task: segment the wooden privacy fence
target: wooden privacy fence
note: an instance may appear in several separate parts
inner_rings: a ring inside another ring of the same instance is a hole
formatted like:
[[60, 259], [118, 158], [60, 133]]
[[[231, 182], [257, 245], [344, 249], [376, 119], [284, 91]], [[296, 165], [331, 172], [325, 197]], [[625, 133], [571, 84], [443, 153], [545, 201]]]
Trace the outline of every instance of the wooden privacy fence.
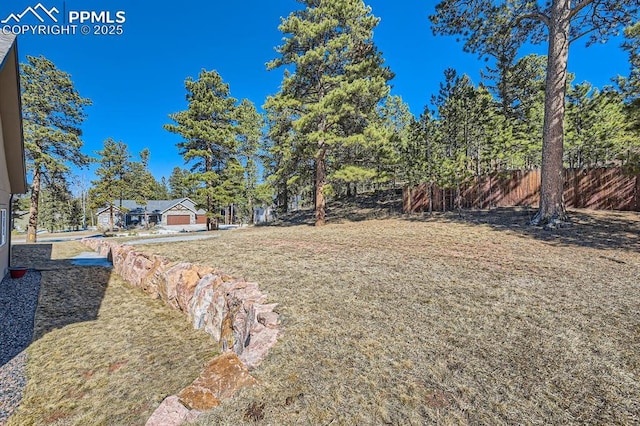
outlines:
[[[458, 201], [461, 208], [479, 208], [521, 206], [538, 207], [541, 175], [539, 169], [533, 170], [515, 171], [499, 175], [487, 175], [457, 189], [443, 189], [436, 185], [422, 184], [412, 187], [405, 187], [403, 191], [403, 211], [407, 213], [454, 210], [458, 207]], [[621, 168], [595, 168], [586, 170], [564, 169], [564, 198], [567, 207], [579, 208], [640, 211], [640, 175], [626, 175]]]

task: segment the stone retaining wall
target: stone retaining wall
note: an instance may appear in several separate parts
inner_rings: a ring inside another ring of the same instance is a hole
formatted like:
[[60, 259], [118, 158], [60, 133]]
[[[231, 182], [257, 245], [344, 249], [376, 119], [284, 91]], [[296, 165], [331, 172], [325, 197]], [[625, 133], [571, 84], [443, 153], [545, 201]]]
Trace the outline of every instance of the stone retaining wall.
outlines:
[[233, 277], [213, 268], [185, 262], [172, 262], [165, 257], [146, 254], [136, 250], [133, 246], [127, 246], [105, 239], [83, 239], [82, 243], [112, 261], [114, 270], [127, 281], [152, 296], [163, 300], [167, 305], [184, 313], [196, 329], [203, 329], [219, 343], [222, 355], [214, 359], [195, 381], [179, 394], [167, 398], [148, 421], [146, 426], [167, 425], [176, 425], [193, 420], [203, 411], [217, 406], [221, 400], [231, 397], [236, 390], [256, 383], [247, 370], [255, 368], [264, 358], [269, 350], [276, 342], [278, 334], [278, 314], [273, 311], [277, 304], [266, 304], [267, 297], [259, 289], [256, 283], [248, 282], [242, 278]]
[[256, 283], [248, 282], [244, 278], [233, 277], [213, 268], [191, 263], [173, 262], [162, 256], [146, 254], [136, 250], [133, 246], [128, 246], [104, 239], [95, 238], [82, 240], [83, 244], [108, 257], [117, 273], [134, 286], [138, 287], [153, 297], [161, 299], [169, 306], [186, 314], [196, 329], [203, 329], [219, 343], [222, 352], [233, 351], [249, 369], [255, 368], [265, 357], [270, 347], [275, 344], [278, 333], [278, 314], [273, 311], [277, 304], [266, 304], [267, 296], [260, 291]]

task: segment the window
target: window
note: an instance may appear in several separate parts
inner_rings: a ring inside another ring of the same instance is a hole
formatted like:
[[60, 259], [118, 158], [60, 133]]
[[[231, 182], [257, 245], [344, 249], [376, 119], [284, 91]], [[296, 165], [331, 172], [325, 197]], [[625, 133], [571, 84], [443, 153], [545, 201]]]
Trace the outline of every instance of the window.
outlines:
[[0, 246], [4, 246], [6, 244], [7, 240], [7, 209], [0, 209], [0, 223], [1, 227], [0, 232]]

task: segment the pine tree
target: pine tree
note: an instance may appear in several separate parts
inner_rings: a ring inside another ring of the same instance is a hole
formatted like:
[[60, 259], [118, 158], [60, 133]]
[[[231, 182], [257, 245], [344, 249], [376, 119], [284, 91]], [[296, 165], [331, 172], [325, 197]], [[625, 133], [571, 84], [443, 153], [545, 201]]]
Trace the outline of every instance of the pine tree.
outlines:
[[416, 119], [412, 120], [409, 126], [409, 132], [406, 144], [401, 146], [399, 150], [400, 162], [403, 169], [403, 174], [406, 178], [408, 184], [413, 185], [425, 182], [432, 186], [439, 181], [439, 166], [443, 157], [441, 150], [441, 146], [437, 140], [436, 129], [437, 124], [428, 107], [425, 107], [423, 113]]
[[97, 208], [105, 206], [109, 206], [110, 221], [109, 223], [110, 231], [113, 231], [115, 219], [114, 214], [114, 209], [117, 200], [120, 200], [119, 210], [121, 215], [126, 212], [123, 211], [122, 202], [127, 186], [127, 177], [129, 170], [129, 162], [130, 156], [127, 146], [121, 141], [117, 142], [110, 138], [104, 141], [104, 146], [102, 150], [97, 152], [98, 156], [97, 162], [99, 166], [95, 173], [99, 180], [92, 181], [93, 188], [89, 192], [93, 207]]
[[515, 102], [512, 108], [513, 114], [509, 117], [505, 117], [505, 123], [508, 127], [512, 137], [508, 139], [508, 143], [500, 152], [507, 154], [506, 161], [501, 165], [507, 169], [529, 169], [541, 166], [542, 160], [543, 123], [544, 111], [544, 95], [546, 58], [539, 55], [531, 54], [523, 57], [517, 61], [512, 71], [513, 81], [512, 89]]
[[174, 167], [168, 181], [169, 189], [169, 197], [174, 199], [183, 198], [196, 198], [198, 184], [195, 180], [191, 179], [191, 175], [189, 171], [178, 167]]
[[304, 192], [304, 187], [313, 187], [312, 160], [316, 152], [311, 145], [304, 143], [303, 136], [293, 130], [293, 122], [296, 118], [295, 109], [287, 105], [285, 101], [286, 96], [282, 93], [269, 97], [263, 107], [266, 111], [267, 131], [265, 143], [265, 152], [263, 160], [267, 181], [276, 194], [276, 205], [280, 213], [287, 213], [291, 196]]
[[58, 172], [54, 172], [42, 187], [41, 194], [39, 201], [39, 210], [38, 223], [39, 227], [46, 229], [52, 232], [69, 229], [69, 225], [71, 213], [71, 206], [72, 196], [69, 187], [67, 177], [64, 173]]
[[629, 148], [637, 144], [627, 129], [627, 118], [625, 114], [622, 94], [610, 87], [600, 91], [587, 82], [572, 86], [569, 91], [567, 97], [565, 161], [570, 168], [578, 168], [599, 167], [620, 163], [626, 167], [630, 166]]
[[178, 147], [186, 162], [191, 163], [191, 179], [198, 184], [196, 201], [207, 210], [207, 229], [217, 229], [221, 210], [236, 202], [242, 196], [244, 168], [239, 159], [239, 152], [243, 138], [251, 139], [254, 135], [247, 135], [253, 128], [249, 123], [242, 121], [249, 118], [241, 113], [248, 111], [250, 103], [245, 101], [238, 107], [236, 99], [230, 96], [229, 87], [217, 72], [202, 70], [197, 81], [189, 77], [185, 83], [187, 93], [188, 109], [169, 116], [176, 123], [163, 126], [166, 130], [180, 135], [184, 138], [183, 142], [178, 143]]
[[67, 172], [70, 164], [80, 167], [88, 165], [88, 157], [81, 152], [83, 144], [81, 126], [86, 118], [84, 108], [92, 104], [89, 99], [81, 97], [75, 89], [70, 75], [56, 68], [52, 62], [45, 58], [27, 56], [27, 63], [21, 65], [21, 78], [24, 131], [26, 158], [33, 173], [27, 241], [31, 243], [36, 242], [39, 210], [39, 198], [42, 184], [50, 183], [55, 174], [63, 174]]
[[81, 198], [73, 197], [69, 202], [69, 215], [67, 220], [67, 224], [66, 228], [68, 229], [77, 231], [80, 230], [83, 225], [84, 220], [84, 214], [82, 206]]
[[[124, 191], [124, 198], [135, 200], [139, 205], [146, 206], [149, 200], [156, 199], [157, 192], [160, 185], [149, 171], [148, 167], [150, 152], [148, 148], [144, 148], [139, 154], [140, 162], [129, 162], [128, 167], [128, 172], [125, 178], [126, 185]], [[145, 227], [148, 227], [148, 213], [145, 207]]]
[[434, 31], [443, 34], [461, 34], [465, 38], [465, 50], [488, 54], [494, 48], [495, 34], [509, 34], [518, 41], [547, 42], [548, 51], [546, 73], [543, 135], [542, 178], [539, 211], [531, 221], [533, 225], [553, 224], [567, 218], [563, 200], [563, 149], [565, 98], [568, 77], [567, 66], [569, 47], [573, 41], [590, 34], [587, 44], [606, 40], [608, 36], [615, 33], [638, 17], [638, 0], [587, 0], [577, 1], [567, 0], [539, 1], [521, 0], [496, 1], [483, 0], [470, 2], [465, 0], [442, 0], [436, 7], [436, 14], [431, 17]]
[[239, 138], [240, 146], [239, 152], [240, 156], [240, 160], [244, 167], [244, 190], [240, 202], [244, 217], [246, 223], [254, 223], [254, 206], [256, 202], [258, 181], [258, 168], [260, 161], [260, 146], [262, 135], [262, 128], [264, 124], [263, 118], [257, 111], [254, 105], [247, 100], [243, 100], [238, 107]]
[[367, 152], [381, 135], [375, 129], [375, 107], [388, 93], [389, 89], [386, 83], [392, 76], [391, 72], [383, 66], [383, 60], [373, 41], [373, 31], [379, 21], [361, 0], [298, 0], [306, 9], [291, 13], [278, 27], [286, 36], [284, 44], [276, 49], [281, 56], [268, 64], [269, 69], [285, 67], [293, 72], [285, 74], [280, 95], [272, 98], [272, 102], [278, 102], [277, 111], [293, 110], [292, 129], [300, 135], [297, 140], [310, 148], [313, 152], [315, 208], [316, 226], [325, 224], [326, 212], [325, 190], [329, 191], [328, 176], [333, 166], [338, 174], [347, 167], [358, 177], [372, 170], [355, 163], [333, 162], [333, 156], [337, 157], [358, 154], [358, 146]]
[[[410, 126], [415, 119], [408, 106], [400, 96], [388, 95], [377, 108], [377, 112], [380, 122], [378, 130], [382, 136], [381, 140], [377, 140], [371, 147], [370, 157], [374, 164], [375, 173], [373, 177], [376, 183], [394, 182], [394, 187], [397, 182], [406, 183], [407, 178], [405, 174], [406, 170], [401, 163], [403, 147], [407, 146], [410, 134]], [[356, 195], [354, 190], [346, 195]]]
[[169, 185], [167, 180], [165, 176], [162, 176], [158, 187], [156, 199], [160, 200], [164, 199], [168, 199], [170, 198], [169, 191]]
[[459, 76], [454, 69], [448, 69], [444, 71], [445, 81], [441, 83], [438, 95], [434, 96], [433, 103], [437, 109], [437, 124], [439, 131], [440, 143], [443, 148], [444, 154], [440, 168], [440, 178], [439, 185], [444, 188], [454, 188], [459, 192], [461, 185], [468, 181], [473, 173], [467, 165], [471, 160], [471, 132], [474, 126], [473, 105], [475, 101], [475, 91], [472, 83], [467, 75]]
[[625, 97], [626, 111], [628, 115], [630, 129], [640, 135], [640, 21], [626, 28], [624, 32], [626, 39], [622, 46], [629, 54], [630, 71], [628, 77], [619, 79], [621, 90]]

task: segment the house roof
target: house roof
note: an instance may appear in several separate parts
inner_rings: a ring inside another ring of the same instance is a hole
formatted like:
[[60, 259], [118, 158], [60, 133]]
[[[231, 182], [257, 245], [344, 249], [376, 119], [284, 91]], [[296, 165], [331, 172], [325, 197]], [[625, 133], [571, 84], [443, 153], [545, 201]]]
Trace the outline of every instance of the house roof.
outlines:
[[2, 140], [3, 140], [11, 193], [23, 193], [27, 191], [22, 120], [19, 72], [17, 48], [17, 40], [15, 35], [0, 33], [0, 115], [2, 122]]
[[[145, 207], [147, 213], [154, 213], [163, 214], [163, 213], [181, 203], [186, 208], [197, 214], [204, 214], [205, 210], [196, 210], [194, 202], [188, 198], [178, 198], [180, 199], [166, 200], [148, 200], [146, 206], [145, 206], [134, 200], [122, 200], [122, 207], [128, 211], [133, 213], [135, 210], [139, 210], [142, 215], [145, 211]], [[107, 210], [110, 207], [106, 207], [97, 211], [96, 214], [100, 214]], [[118, 210], [120, 203], [119, 201], [113, 206]]]

